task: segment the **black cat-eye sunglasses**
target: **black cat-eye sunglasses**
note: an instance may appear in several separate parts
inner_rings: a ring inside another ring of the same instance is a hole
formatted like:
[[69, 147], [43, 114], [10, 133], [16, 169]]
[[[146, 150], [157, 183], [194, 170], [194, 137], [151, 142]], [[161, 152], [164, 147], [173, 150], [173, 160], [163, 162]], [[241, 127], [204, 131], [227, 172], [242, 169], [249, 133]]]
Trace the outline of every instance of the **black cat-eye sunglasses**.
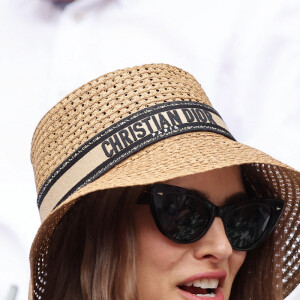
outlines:
[[208, 231], [216, 216], [222, 219], [227, 237], [233, 249], [243, 251], [247, 251], [255, 248], [263, 242], [272, 231], [277, 223], [283, 210], [284, 205], [284, 201], [280, 199], [248, 199], [225, 205], [221, 207], [217, 206], [204, 197], [198, 192], [175, 186], [164, 184], [154, 184], [149, 186], [141, 195], [138, 200], [137, 204], [150, 204], [152, 214], [156, 224], [161, 233], [176, 243], [186, 244], [194, 242], [200, 239]]

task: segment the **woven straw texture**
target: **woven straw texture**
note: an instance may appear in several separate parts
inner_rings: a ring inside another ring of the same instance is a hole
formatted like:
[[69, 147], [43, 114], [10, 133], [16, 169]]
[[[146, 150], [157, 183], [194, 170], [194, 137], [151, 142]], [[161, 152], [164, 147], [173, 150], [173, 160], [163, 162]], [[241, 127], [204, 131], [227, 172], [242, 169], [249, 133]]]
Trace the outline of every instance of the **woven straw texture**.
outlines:
[[[269, 196], [281, 198], [286, 201], [286, 208], [276, 229], [277, 241], [276, 245], [278, 276], [283, 281], [284, 295], [288, 295], [300, 282], [299, 259], [300, 224], [299, 217], [300, 187], [300, 176], [298, 172], [265, 154], [257, 150], [229, 139], [216, 133], [202, 132], [191, 132], [164, 139], [141, 150], [120, 163], [96, 180], [73, 194], [50, 214], [43, 222], [32, 245], [30, 257], [31, 263], [31, 286], [30, 299], [42, 299], [47, 279], [47, 251], [52, 232], [61, 218], [80, 196], [95, 191], [114, 187], [146, 184], [233, 165], [243, 165], [246, 176], [254, 185], [258, 183], [266, 185]], [[153, 64], [116, 71], [102, 76], [84, 85], [67, 96], [48, 112], [39, 123], [33, 137], [31, 158], [34, 169], [37, 191], [39, 191], [45, 181], [58, 166], [80, 146], [106, 128], [133, 113], [156, 104], [169, 101], [196, 101], [212, 106], [200, 85], [189, 73], [175, 67], [163, 64]]]

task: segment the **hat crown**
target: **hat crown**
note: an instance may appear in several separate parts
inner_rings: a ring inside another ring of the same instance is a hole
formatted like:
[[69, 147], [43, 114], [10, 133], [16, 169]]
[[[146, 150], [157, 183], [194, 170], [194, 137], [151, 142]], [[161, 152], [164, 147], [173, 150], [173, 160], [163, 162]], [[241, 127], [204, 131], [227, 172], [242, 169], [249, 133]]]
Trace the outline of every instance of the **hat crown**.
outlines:
[[124, 69], [109, 73], [87, 83], [65, 97], [43, 117], [35, 131], [32, 142], [31, 158], [34, 170], [37, 191], [39, 191], [44, 182], [57, 167], [77, 149], [100, 132], [131, 114], [160, 103], [172, 101], [195, 101], [212, 106], [201, 86], [192, 75], [176, 67], [165, 64], [152, 64]]

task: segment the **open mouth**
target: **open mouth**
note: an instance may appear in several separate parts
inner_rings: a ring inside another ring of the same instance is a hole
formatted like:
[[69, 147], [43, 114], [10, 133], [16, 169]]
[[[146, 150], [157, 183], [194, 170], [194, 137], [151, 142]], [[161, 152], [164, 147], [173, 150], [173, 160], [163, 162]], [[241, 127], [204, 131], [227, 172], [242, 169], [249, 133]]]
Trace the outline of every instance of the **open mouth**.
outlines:
[[194, 281], [186, 283], [177, 287], [181, 288], [180, 289], [193, 295], [199, 297], [204, 297], [211, 298], [216, 297], [216, 291], [218, 287], [219, 283], [219, 279], [199, 279]]

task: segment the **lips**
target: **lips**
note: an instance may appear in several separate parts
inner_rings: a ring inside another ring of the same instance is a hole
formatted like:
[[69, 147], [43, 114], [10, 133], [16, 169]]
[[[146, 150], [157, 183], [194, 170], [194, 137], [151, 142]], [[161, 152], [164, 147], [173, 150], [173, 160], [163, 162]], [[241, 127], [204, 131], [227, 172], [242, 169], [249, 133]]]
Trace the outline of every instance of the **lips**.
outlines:
[[184, 280], [184, 281], [177, 285], [178, 291], [186, 298], [190, 300], [206, 300], [210, 299], [219, 300], [224, 300], [223, 291], [222, 293], [222, 288], [225, 278], [227, 274], [224, 270], [218, 270], [220, 271], [208, 272], [196, 274]]

